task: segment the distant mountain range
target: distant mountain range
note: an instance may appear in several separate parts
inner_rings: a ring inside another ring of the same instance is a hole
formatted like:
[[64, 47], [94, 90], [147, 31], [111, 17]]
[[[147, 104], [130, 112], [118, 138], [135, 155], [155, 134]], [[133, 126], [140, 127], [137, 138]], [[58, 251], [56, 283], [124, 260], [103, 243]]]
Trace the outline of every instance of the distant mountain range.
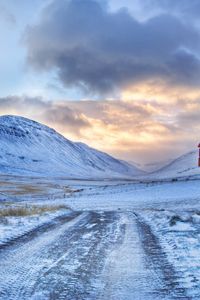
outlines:
[[151, 177], [162, 178], [173, 178], [199, 176], [200, 178], [200, 169], [198, 166], [198, 150], [194, 150], [183, 155], [172, 161], [168, 164], [150, 175]]
[[41, 176], [62, 176], [70, 178], [90, 179], [109, 178], [130, 178], [140, 175], [144, 173], [136, 167], [126, 162], [116, 159], [109, 155], [94, 149], [82, 143], [73, 142], [67, 139], [58, 133], [53, 129], [34, 121], [22, 117], [7, 115], [0, 117], [0, 174], [36, 175]]
[[154, 178], [158, 179], [194, 176], [200, 175], [200, 169], [197, 164], [198, 160], [198, 155], [197, 151], [193, 151], [181, 156], [177, 159], [164, 162], [157, 162], [152, 164], [142, 165], [117, 159], [103, 152], [93, 149], [85, 144], [71, 141], [67, 139], [53, 129], [39, 123], [23, 117], [7, 115], [0, 117], [0, 174], [24, 175], [37, 176], [62, 177], [78, 179], [109, 179], [116, 178], [120, 179], [131, 178]]
[[155, 162], [145, 163], [139, 163], [132, 161], [128, 161], [130, 164], [148, 173], [154, 172], [162, 168], [167, 165], [173, 161], [173, 159], [169, 159], [167, 160]]
[[129, 163], [146, 172], [142, 178], [157, 179], [178, 178], [191, 177], [200, 178], [200, 167], [198, 167], [198, 149], [191, 151], [175, 159], [171, 159], [164, 161], [145, 164], [136, 163], [131, 161]]

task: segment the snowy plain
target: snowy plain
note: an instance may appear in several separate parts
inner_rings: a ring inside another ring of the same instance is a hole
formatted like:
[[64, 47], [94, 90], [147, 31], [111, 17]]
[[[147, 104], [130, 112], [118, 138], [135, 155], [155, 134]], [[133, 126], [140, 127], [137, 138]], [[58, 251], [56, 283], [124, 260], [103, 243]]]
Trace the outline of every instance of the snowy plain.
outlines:
[[[200, 248], [199, 244], [200, 236], [200, 180], [160, 181], [149, 182], [133, 181], [92, 181], [72, 180], [61, 178], [56, 180], [56, 185], [53, 185], [53, 179], [39, 180], [40, 184], [44, 180], [44, 193], [41, 197], [41, 191], [29, 190], [24, 194], [17, 195], [13, 205], [32, 205], [52, 207], [56, 205], [63, 208], [57, 211], [48, 211], [43, 214], [32, 216], [20, 217], [7, 217], [7, 224], [1, 223], [0, 263], [2, 267], [0, 273], [0, 299], [99, 299], [103, 300], [114, 299], [124, 300], [141, 299], [200, 299], [200, 266], [199, 262]], [[31, 182], [37, 185], [38, 179], [28, 178], [23, 177], [23, 185], [29, 186]], [[8, 179], [12, 188], [15, 181], [19, 191], [19, 178], [15, 177]], [[5, 206], [7, 202], [3, 197], [0, 205]], [[5, 195], [5, 186], [1, 186], [0, 191]], [[46, 193], [47, 182], [52, 188]], [[63, 209], [64, 204], [68, 209]]]

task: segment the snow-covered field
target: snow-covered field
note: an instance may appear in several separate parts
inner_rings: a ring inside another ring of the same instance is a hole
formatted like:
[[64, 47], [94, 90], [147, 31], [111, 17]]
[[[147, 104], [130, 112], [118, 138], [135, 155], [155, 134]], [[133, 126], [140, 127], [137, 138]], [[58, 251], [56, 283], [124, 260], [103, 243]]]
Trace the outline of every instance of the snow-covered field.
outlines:
[[[149, 299], [200, 299], [200, 198], [200, 180], [164, 181], [97, 181], [33, 178], [6, 176], [1, 178], [0, 183], [0, 267], [0, 299], [82, 299], [118, 300]], [[22, 215], [12, 211], [19, 207], [24, 209]], [[32, 206], [33, 210], [26, 212]], [[2, 183], [6, 181], [7, 185]]]

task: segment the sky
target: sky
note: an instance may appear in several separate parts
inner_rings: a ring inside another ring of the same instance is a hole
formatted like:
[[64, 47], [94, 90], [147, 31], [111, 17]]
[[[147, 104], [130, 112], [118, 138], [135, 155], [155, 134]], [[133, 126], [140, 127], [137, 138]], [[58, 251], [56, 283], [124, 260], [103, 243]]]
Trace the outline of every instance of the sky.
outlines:
[[19, 115], [33, 119], [54, 128], [69, 139], [82, 142], [120, 158], [130, 161], [146, 163], [171, 159], [196, 148], [199, 142], [200, 122], [200, 23], [199, 19], [200, 7], [200, 0], [56, 0], [0, 0], [0, 115], [9, 114]]

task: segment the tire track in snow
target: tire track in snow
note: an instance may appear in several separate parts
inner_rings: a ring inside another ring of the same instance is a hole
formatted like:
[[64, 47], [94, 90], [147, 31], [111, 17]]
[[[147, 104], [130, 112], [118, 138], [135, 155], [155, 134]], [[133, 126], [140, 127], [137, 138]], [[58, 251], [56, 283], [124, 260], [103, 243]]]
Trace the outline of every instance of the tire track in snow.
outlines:
[[135, 214], [131, 212], [84, 212], [74, 219], [33, 237], [6, 249], [0, 253], [0, 300], [25, 300], [29, 299], [40, 300], [50, 299], [77, 300], [139, 300], [190, 299], [185, 296], [185, 291], [178, 286], [173, 268], [169, 265], [156, 237], [152, 233], [150, 227], [146, 224]]
[[52, 220], [44, 223], [24, 233], [19, 236], [12, 238], [8, 239], [7, 241], [2, 243], [0, 241], [0, 253], [7, 248], [19, 245], [22, 243], [28, 242], [28, 241], [45, 232], [52, 230], [58, 226], [70, 221], [79, 215], [80, 215], [80, 212], [70, 212], [56, 217]]
[[86, 212], [73, 220], [65, 224], [43, 233], [24, 243], [20, 243], [13, 247], [6, 248], [0, 255], [0, 299], [5, 300], [46, 299], [82, 299], [95, 299], [98, 291], [101, 287], [100, 275], [104, 265], [107, 254], [114, 245], [119, 242], [118, 238], [122, 236], [119, 221], [119, 217], [118, 213]]
[[132, 213], [121, 213], [121, 225], [124, 226], [124, 233], [123, 238], [117, 247], [110, 254], [107, 258], [103, 274], [105, 285], [104, 283], [104, 288], [98, 299], [99, 300], [136, 300], [157, 299], [161, 300], [166, 299], [159, 293], [158, 289], [162, 287], [163, 283], [158, 274], [156, 274], [152, 268], [148, 268], [145, 264], [146, 257], [142, 247], [135, 217]]
[[121, 222], [125, 227], [124, 237], [120, 244], [108, 255], [103, 274], [104, 288], [98, 299], [99, 300], [159, 300], [163, 300], [182, 299], [189, 300], [185, 293], [185, 290], [177, 284], [175, 273], [172, 266], [170, 266], [164, 253], [161, 248], [157, 239], [153, 234], [148, 226], [137, 218], [137, 215], [131, 212], [121, 213]]
[[[82, 213], [64, 224], [60, 224], [51, 230], [47, 230], [47, 231], [26, 242], [13, 247], [10, 247], [0, 254], [0, 299], [12, 300], [13, 299], [30, 299], [32, 289], [37, 278], [41, 276], [43, 270], [56, 260], [62, 254], [63, 250], [59, 248], [60, 241], [62, 240], [63, 236], [67, 236], [71, 238], [73, 234], [73, 228], [85, 226], [87, 223], [89, 213]], [[53, 252], [56, 256], [52, 255]]]
[[160, 295], [164, 294], [167, 299], [181, 299], [190, 300], [191, 298], [187, 296], [186, 290], [180, 286], [178, 279], [178, 274], [176, 274], [176, 270], [174, 268], [169, 262], [166, 254], [160, 245], [159, 240], [152, 231], [150, 226], [146, 223], [135, 213], [134, 214], [135, 216], [139, 234], [141, 239], [142, 246], [147, 258], [146, 262], [148, 266], [153, 268], [157, 274], [160, 274], [164, 285], [160, 289]]
[[119, 214], [111, 212], [103, 213], [104, 212], [99, 213], [91, 212], [90, 215], [87, 226], [82, 230], [81, 235], [77, 231], [77, 235], [74, 236], [74, 245], [70, 247], [66, 253], [54, 264], [50, 266], [44, 275], [42, 281], [36, 283], [36, 285], [32, 299], [49, 299], [82, 300], [97, 299], [99, 291], [102, 289], [101, 275], [105, 262], [105, 260], [110, 250], [119, 242], [118, 239], [121, 235], [122, 228], [120, 227], [119, 220]]

